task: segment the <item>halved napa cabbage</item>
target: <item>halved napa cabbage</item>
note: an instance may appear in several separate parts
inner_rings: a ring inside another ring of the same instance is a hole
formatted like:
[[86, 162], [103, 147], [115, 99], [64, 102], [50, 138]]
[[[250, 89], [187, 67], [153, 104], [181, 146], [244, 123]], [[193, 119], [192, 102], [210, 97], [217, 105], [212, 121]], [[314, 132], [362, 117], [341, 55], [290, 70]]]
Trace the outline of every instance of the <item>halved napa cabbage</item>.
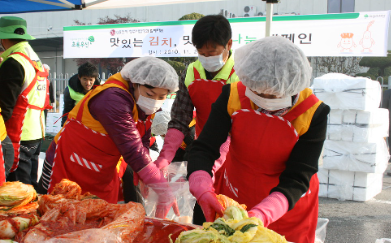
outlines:
[[0, 187], [0, 209], [6, 210], [15, 207], [19, 207], [23, 206], [27, 204], [36, 198], [36, 192], [33, 187], [34, 186], [30, 185], [24, 184], [18, 181], [14, 182], [6, 182], [1, 186]]

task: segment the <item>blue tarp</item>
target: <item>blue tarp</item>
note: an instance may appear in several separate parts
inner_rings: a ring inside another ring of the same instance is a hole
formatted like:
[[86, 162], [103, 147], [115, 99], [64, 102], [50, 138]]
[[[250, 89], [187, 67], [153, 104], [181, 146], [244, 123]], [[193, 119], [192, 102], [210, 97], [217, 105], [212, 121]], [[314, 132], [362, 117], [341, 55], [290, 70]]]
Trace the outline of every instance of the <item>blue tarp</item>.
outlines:
[[64, 1], [56, 0], [0, 0], [0, 14], [8, 14], [19, 13], [30, 12], [53, 11], [70, 10], [75, 9], [82, 9], [83, 0], [68, 0]]

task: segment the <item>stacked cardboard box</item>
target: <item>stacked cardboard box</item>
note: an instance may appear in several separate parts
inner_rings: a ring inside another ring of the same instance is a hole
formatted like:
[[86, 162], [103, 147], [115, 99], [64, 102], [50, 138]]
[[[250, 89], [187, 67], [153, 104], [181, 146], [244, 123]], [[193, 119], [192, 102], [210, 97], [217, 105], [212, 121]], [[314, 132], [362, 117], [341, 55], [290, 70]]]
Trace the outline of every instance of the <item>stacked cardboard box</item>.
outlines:
[[381, 91], [380, 84], [376, 81], [361, 77], [355, 78], [342, 74], [333, 73], [315, 79], [312, 88], [315, 95], [321, 100], [330, 106], [331, 110], [329, 115], [326, 140], [324, 144], [324, 150], [322, 155], [323, 163], [320, 167], [318, 175], [320, 184], [319, 196], [343, 200], [366, 201], [380, 193], [382, 189], [382, 182], [383, 174], [387, 167], [389, 154], [384, 137], [388, 137], [388, 127], [389, 123], [388, 110], [379, 108], [381, 97]]

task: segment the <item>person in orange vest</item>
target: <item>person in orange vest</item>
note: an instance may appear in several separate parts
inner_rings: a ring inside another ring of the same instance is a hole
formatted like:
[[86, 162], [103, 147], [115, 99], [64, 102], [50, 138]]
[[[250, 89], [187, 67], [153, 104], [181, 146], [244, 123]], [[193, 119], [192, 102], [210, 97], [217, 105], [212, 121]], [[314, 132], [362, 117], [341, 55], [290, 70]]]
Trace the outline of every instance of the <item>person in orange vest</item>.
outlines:
[[[213, 106], [207, 122], [198, 139], [194, 141], [188, 163], [188, 174], [190, 191], [196, 198], [202, 210], [193, 214], [204, 214], [206, 221], [213, 221], [216, 213], [221, 214], [223, 209], [216, 199], [216, 194], [223, 194], [242, 204], [246, 204], [249, 211], [249, 216], [259, 218], [265, 226], [286, 237], [289, 242], [314, 243], [318, 214], [318, 197], [319, 183], [317, 175], [319, 159], [326, 134], [327, 118], [330, 108], [316, 97], [309, 88], [312, 70], [306, 57], [300, 48], [283, 37], [266, 37], [237, 49], [235, 53], [236, 70], [241, 81], [224, 86], [221, 94]], [[220, 170], [224, 175], [213, 183], [212, 178], [212, 169], [215, 159], [219, 157], [219, 148], [229, 132], [231, 136], [230, 151], [224, 164]]]
[[44, 115], [43, 110], [51, 108], [48, 98], [49, 94], [48, 91], [49, 83], [48, 78], [48, 73], [44, 68], [38, 56], [29, 44], [28, 40], [36, 39], [27, 33], [27, 24], [25, 20], [19, 17], [13, 16], [4, 16], [0, 18], [0, 42], [6, 51], [0, 56], [3, 60], [0, 64], [0, 100], [1, 114], [5, 122], [7, 133], [12, 142], [14, 150], [14, 159], [10, 174], [8, 176], [7, 180], [12, 181], [18, 181], [28, 184], [32, 184], [36, 189], [37, 183], [37, 171], [41, 142], [45, 134]]
[[55, 185], [66, 178], [79, 184], [84, 192], [89, 192], [111, 203], [117, 203], [120, 186], [118, 172], [116, 167], [121, 156], [124, 160], [146, 185], [159, 184], [159, 189], [154, 189], [158, 195], [158, 203], [155, 217], [164, 218], [172, 206], [177, 214], [179, 213], [175, 202], [175, 198], [163, 174], [151, 160], [149, 153], [149, 140], [151, 135], [149, 119], [162, 105], [168, 94], [178, 89], [178, 76], [173, 68], [166, 62], [154, 57], [141, 57], [126, 64], [120, 72], [110, 77], [105, 83], [93, 89], [85, 95], [69, 114], [67, 120], [61, 130], [55, 137], [47, 151], [39, 189], [50, 193]]

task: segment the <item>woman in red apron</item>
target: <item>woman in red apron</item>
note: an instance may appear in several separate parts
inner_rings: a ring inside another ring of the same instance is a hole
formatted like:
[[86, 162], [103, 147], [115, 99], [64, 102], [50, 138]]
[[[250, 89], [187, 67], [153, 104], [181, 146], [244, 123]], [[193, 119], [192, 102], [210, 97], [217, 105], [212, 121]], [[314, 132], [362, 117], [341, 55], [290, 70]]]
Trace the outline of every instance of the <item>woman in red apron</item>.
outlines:
[[[241, 204], [246, 204], [251, 217], [257, 217], [269, 228], [286, 237], [288, 241], [299, 243], [314, 243], [318, 214], [318, 193], [319, 183], [316, 173], [318, 169], [318, 161], [325, 138], [329, 107], [316, 98], [308, 87], [310, 83], [311, 68], [303, 52], [294, 44], [282, 37], [267, 37], [238, 49], [235, 54], [236, 71], [241, 81], [223, 87], [222, 93], [212, 107], [212, 111], [200, 136], [194, 143], [189, 157], [188, 172], [191, 191], [200, 205], [207, 221], [213, 221], [215, 213], [222, 213], [223, 208], [216, 199], [216, 194], [225, 194]], [[226, 161], [220, 170], [222, 174], [213, 184], [211, 176], [214, 160], [219, 157], [219, 147], [225, 140], [228, 132], [231, 136], [231, 142]]]
[[68, 119], [61, 130], [57, 135], [47, 152], [43, 173], [42, 187], [50, 193], [54, 186], [64, 178], [74, 181], [79, 184], [84, 192], [89, 192], [111, 203], [117, 203], [120, 184], [116, 166], [121, 156], [146, 185], [161, 183], [163, 188], [158, 191], [158, 206], [156, 217], [165, 217], [174, 202], [174, 197], [162, 173], [151, 160], [149, 154], [150, 122], [146, 122], [148, 117], [159, 110], [169, 92], [175, 92], [178, 87], [178, 77], [174, 69], [167, 63], [159, 59], [151, 57], [143, 57], [130, 62], [124, 66], [121, 72], [112, 76], [103, 84], [90, 91], [74, 108], [68, 115]]

